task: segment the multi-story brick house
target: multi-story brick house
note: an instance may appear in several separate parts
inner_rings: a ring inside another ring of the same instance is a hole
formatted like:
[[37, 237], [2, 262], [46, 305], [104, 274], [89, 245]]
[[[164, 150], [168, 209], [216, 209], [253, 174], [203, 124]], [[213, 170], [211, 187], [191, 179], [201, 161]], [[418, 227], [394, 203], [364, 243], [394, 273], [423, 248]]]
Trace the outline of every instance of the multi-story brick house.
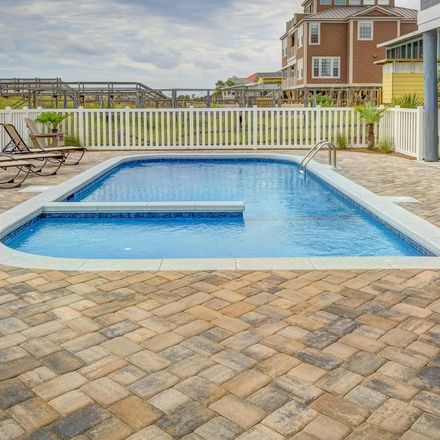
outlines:
[[306, 0], [302, 3], [304, 13], [294, 15], [293, 19], [286, 23], [286, 33], [281, 37], [282, 45], [282, 65], [283, 79], [282, 86], [286, 98], [295, 102], [307, 101], [310, 96], [318, 93], [330, 95], [340, 103], [349, 103], [364, 98], [373, 98], [380, 89], [382, 80], [381, 67], [373, 63], [385, 57], [385, 49], [376, 47], [379, 43], [393, 39], [417, 29], [417, 10], [394, 7], [394, 0]]

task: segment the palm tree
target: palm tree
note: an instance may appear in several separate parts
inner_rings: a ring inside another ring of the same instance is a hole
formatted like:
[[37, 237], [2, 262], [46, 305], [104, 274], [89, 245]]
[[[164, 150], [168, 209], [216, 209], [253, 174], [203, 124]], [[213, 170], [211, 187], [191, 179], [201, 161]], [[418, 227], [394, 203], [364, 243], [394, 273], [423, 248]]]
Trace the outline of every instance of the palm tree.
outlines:
[[359, 114], [362, 121], [364, 121], [367, 127], [367, 135], [368, 149], [373, 149], [375, 145], [375, 125], [379, 123], [383, 115], [387, 109], [385, 108], [378, 108], [370, 103], [362, 106], [356, 107], [356, 110]]

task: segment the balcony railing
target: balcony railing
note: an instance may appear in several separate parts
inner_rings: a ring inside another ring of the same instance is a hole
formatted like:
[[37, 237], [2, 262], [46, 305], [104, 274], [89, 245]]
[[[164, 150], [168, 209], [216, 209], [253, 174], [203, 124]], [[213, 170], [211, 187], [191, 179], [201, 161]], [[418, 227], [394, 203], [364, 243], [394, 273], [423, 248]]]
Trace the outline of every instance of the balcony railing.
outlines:
[[287, 78], [282, 80], [282, 88], [285, 89], [294, 87], [296, 85], [295, 82], [294, 78]]

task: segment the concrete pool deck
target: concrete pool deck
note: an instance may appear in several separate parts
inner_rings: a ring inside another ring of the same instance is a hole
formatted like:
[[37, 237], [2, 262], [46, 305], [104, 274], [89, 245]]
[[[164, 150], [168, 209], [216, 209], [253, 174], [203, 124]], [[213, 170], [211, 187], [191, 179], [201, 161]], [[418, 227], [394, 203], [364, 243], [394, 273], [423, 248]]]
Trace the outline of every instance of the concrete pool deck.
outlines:
[[[333, 270], [224, 270], [164, 271], [160, 272], [37, 270], [0, 266], [0, 439], [8, 439], [197, 440], [235, 439], [246, 440], [387, 439], [424, 440], [440, 438], [440, 271], [431, 269]], [[440, 227], [440, 198], [435, 190], [440, 184], [439, 168], [398, 157], [345, 152], [339, 154], [339, 172], [379, 195], [412, 197], [419, 203], [405, 203], [405, 208]], [[26, 189], [33, 185], [52, 185], [119, 153], [90, 153], [80, 167], [65, 168], [57, 177], [29, 179]], [[0, 210], [4, 211], [36, 194], [3, 189], [0, 193]]]

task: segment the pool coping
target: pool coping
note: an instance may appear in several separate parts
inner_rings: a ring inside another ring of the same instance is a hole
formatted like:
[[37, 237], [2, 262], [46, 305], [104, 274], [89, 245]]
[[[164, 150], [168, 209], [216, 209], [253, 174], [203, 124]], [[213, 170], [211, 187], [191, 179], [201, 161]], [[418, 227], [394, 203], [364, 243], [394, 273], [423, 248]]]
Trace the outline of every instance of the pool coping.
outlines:
[[[288, 270], [407, 269], [440, 269], [440, 257], [313, 257], [267, 258], [171, 259], [118, 260], [104, 259], [73, 259], [42, 256], [20, 252], [6, 246], [0, 242], [0, 264], [24, 268], [72, 271], [164, 271], [179, 270], [183, 271], [212, 270]], [[45, 212], [73, 212], [65, 204], [60, 202], [120, 164], [137, 160], [185, 158], [195, 159], [218, 158], [249, 158], [283, 160], [299, 163], [303, 157], [289, 154], [256, 153], [216, 153], [208, 154], [169, 153], [165, 154], [145, 154], [122, 156], [110, 159], [79, 174], [66, 181], [43, 192], [0, 215], [0, 239]], [[390, 197], [377, 195], [343, 176], [330, 167], [313, 161], [308, 166], [310, 172], [381, 220], [402, 233], [436, 255], [440, 255], [440, 229], [396, 204], [403, 196]], [[129, 203], [100, 204], [102, 209], [107, 205], [106, 212], [120, 212], [122, 204], [127, 210]], [[148, 209], [148, 204], [143, 202], [141, 210]], [[183, 207], [192, 210], [196, 202], [190, 202], [191, 208]], [[97, 203], [92, 203], [93, 207], [83, 208], [93, 210]], [[184, 205], [181, 201], [176, 205]], [[80, 203], [85, 207], [84, 201]], [[226, 202], [214, 202], [220, 204]]]

